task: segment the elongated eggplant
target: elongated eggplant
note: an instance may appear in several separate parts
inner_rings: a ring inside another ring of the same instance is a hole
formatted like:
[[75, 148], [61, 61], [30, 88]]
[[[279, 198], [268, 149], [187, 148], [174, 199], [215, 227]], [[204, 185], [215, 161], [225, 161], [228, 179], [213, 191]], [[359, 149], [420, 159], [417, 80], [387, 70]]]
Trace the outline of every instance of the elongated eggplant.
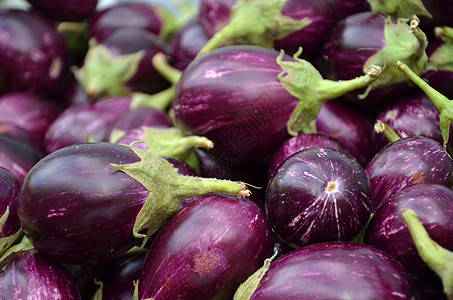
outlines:
[[164, 226], [150, 249], [144, 264], [142, 273], [139, 278], [138, 289], [139, 299], [231, 299], [239, 284], [259, 268], [267, 257], [271, 255], [273, 245], [271, 231], [264, 214], [257, 205], [246, 199], [236, 199], [222, 195], [212, 194], [200, 198], [191, 202], [179, 212]]
[[75, 264], [104, 261], [115, 257], [136, 245], [144, 238], [144, 243], [173, 214], [178, 210], [182, 199], [211, 192], [220, 192], [249, 195], [248, 191], [242, 183], [179, 175], [176, 169], [162, 157], [142, 151], [136, 148], [107, 143], [91, 143], [65, 147], [46, 156], [30, 170], [23, 184], [18, 202], [18, 213], [24, 232], [35, 248], [45, 255], [62, 262]]

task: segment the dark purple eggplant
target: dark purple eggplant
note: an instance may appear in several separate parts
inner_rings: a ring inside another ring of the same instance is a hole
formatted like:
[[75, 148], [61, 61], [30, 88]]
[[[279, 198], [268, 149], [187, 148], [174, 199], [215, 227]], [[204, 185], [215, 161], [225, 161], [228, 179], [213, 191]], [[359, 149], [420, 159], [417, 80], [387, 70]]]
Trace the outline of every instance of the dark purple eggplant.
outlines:
[[254, 158], [273, 151], [289, 137], [288, 132], [293, 135], [308, 129], [325, 101], [336, 98], [347, 92], [367, 85], [374, 80], [376, 69], [371, 69], [370, 73], [352, 80], [339, 82], [324, 80], [318, 71], [307, 61], [296, 58], [292, 59], [274, 50], [255, 46], [231, 46], [217, 49], [193, 61], [185, 70], [176, 88], [176, 94], [173, 106], [176, 126], [182, 129], [185, 134], [205, 136], [214, 142], [216, 149], [220, 149], [223, 160], [234, 164], [242, 160]]
[[10, 171], [15, 175], [16, 175], [20, 182], [22, 182], [30, 169], [43, 157], [42, 153], [33, 147], [26, 143], [13, 137], [8, 136], [0, 133], [0, 166]]
[[244, 296], [238, 292], [235, 296], [234, 300], [262, 300], [299, 299], [380, 299], [384, 300], [397, 299], [404, 300], [413, 298], [413, 285], [408, 273], [394, 258], [382, 251], [364, 244], [344, 242], [331, 242], [307, 246], [291, 252], [272, 263], [257, 287], [248, 290], [249, 294]]
[[23, 90], [37, 92], [48, 93], [52, 91], [60, 81], [67, 70], [68, 58], [67, 48], [64, 39], [57, 31], [53, 23], [36, 13], [13, 9], [0, 9], [0, 93], [11, 91]]
[[52, 19], [58, 21], [73, 21], [71, 22], [83, 21], [89, 18], [93, 14], [98, 3], [98, 0], [68, 0], [62, 1], [56, 0], [52, 1], [46, 0], [27, 0], [31, 5], [39, 11], [44, 13]]
[[0, 271], [0, 293], [3, 299], [66, 299], [70, 300], [75, 299], [81, 299], [78, 290], [65, 271], [61, 267], [38, 252], [33, 250], [20, 253], [16, 253], [10, 260]]
[[58, 150], [48, 155], [35, 165], [24, 181], [18, 203], [18, 213], [24, 232], [35, 248], [45, 255], [62, 262], [74, 264], [105, 261], [115, 257], [136, 245], [143, 238], [147, 239], [174, 213], [178, 210], [182, 199], [211, 192], [221, 192], [244, 195], [249, 193], [243, 183], [179, 175], [176, 169], [164, 159], [154, 154], [148, 153], [135, 148], [107, 143], [92, 143], [69, 146]]
[[[412, 92], [400, 98], [381, 109], [377, 117], [377, 119], [387, 124], [402, 138], [418, 136], [424, 136], [432, 139], [440, 143], [444, 143], [442, 137], [439, 127], [439, 112], [432, 102], [424, 93], [418, 92]], [[375, 140], [379, 148], [382, 148], [390, 142], [387, 139], [384, 135], [375, 133]]]
[[118, 119], [114, 122], [112, 126], [113, 130], [120, 130], [125, 132], [129, 130], [139, 128], [143, 126], [162, 127], [172, 127], [172, 123], [167, 113], [161, 110], [148, 107], [140, 107], [133, 109], [126, 112]]
[[316, 118], [316, 127], [318, 132], [321, 132], [335, 138], [346, 146], [353, 157], [359, 161], [363, 167], [366, 167], [378, 150], [375, 142], [373, 138], [373, 115], [369, 112], [357, 108], [343, 101], [336, 100], [325, 102]]
[[202, 197], [186, 206], [173, 217], [162, 229], [148, 252], [138, 284], [138, 299], [152, 298], [157, 299], [231, 299], [239, 285], [262, 265], [266, 257], [271, 255], [273, 245], [271, 232], [264, 214], [255, 204], [246, 199], [236, 199], [216, 194]]
[[321, 133], [317, 133], [313, 134], [302, 134], [291, 138], [284, 142], [277, 150], [274, 154], [272, 161], [269, 168], [269, 178], [275, 172], [280, 164], [287, 158], [293, 154], [299, 151], [311, 148], [320, 148], [318, 147], [331, 148], [337, 150], [346, 154], [350, 154], [349, 153], [348, 149], [340, 142], [336, 139], [328, 135]]
[[347, 17], [347, 16], [362, 12], [369, 11], [370, 7], [367, 1], [359, 0], [334, 0], [337, 16], [339, 20], [341, 20]]
[[453, 161], [449, 154], [445, 151], [439, 143], [431, 139], [424, 137], [409, 137], [394, 142], [386, 146], [377, 154], [366, 168], [366, 172], [370, 181], [373, 200], [373, 211], [375, 211], [382, 205], [389, 201], [394, 194], [402, 190], [411, 186], [430, 183], [444, 185], [448, 187], [453, 187]]
[[[44, 136], [48, 128], [58, 116], [60, 112], [54, 104], [35, 93], [29, 92], [10, 92], [0, 97], [0, 111], [2, 112], [0, 116], [0, 132], [4, 132], [8, 134], [10, 132], [9, 127], [14, 126], [24, 130], [29, 133], [25, 141], [37, 149], [43, 149], [43, 144]], [[19, 138], [24, 135], [13, 135], [14, 137]]]
[[[325, 46], [323, 55], [327, 66], [326, 78], [337, 80], [344, 80], [353, 78], [360, 75], [372, 65], [385, 66], [382, 75], [367, 88], [344, 96], [348, 99], [357, 103], [362, 103], [367, 105], [384, 103], [393, 99], [408, 90], [409, 86], [406, 82], [406, 77], [398, 71], [396, 64], [398, 60], [405, 61], [419, 74], [425, 72], [428, 58], [425, 52], [427, 41], [425, 34], [418, 28], [418, 20], [414, 19], [411, 24], [407, 24], [408, 19], [398, 19], [395, 23], [382, 15], [372, 12], [365, 12], [352, 15], [338, 22]], [[402, 52], [401, 49], [408, 49]]]
[[372, 200], [369, 182], [365, 172], [358, 162], [345, 154], [329, 148], [313, 148], [297, 152], [283, 161], [270, 179], [266, 192], [266, 213], [273, 230], [287, 243], [296, 248], [309, 244], [332, 241], [348, 241], [356, 237], [365, 226], [370, 216]]
[[394, 194], [387, 203], [383, 204], [375, 213], [366, 231], [365, 242], [388, 253], [401, 262], [404, 267], [413, 275], [417, 277], [429, 277], [434, 275], [429, 268], [422, 260], [419, 256], [401, 213], [401, 208], [408, 208], [417, 212], [420, 220], [428, 232], [431, 238], [443, 247], [448, 249], [453, 250], [453, 241], [450, 236], [453, 236], [453, 189], [444, 186], [435, 184], [422, 184], [403, 189], [399, 192]]
[[[451, 83], [453, 80], [453, 57], [452, 53], [453, 45], [453, 36], [449, 37], [443, 37], [447, 41], [443, 44], [441, 44], [435, 40], [431, 40], [426, 50], [429, 57], [429, 67], [427, 72], [422, 75], [423, 78], [428, 81], [431, 87], [432, 87], [449, 98], [453, 98], [453, 86]], [[443, 27], [445, 28], [436, 28], [439, 35], [443, 36], [445, 31], [448, 30], [451, 36], [453, 33], [450, 29]]]
[[16, 198], [18, 197], [20, 189], [20, 183], [17, 177], [10, 171], [0, 166], [0, 216], [3, 216], [8, 208], [8, 214], [6, 220], [2, 221], [0, 233], [0, 239], [14, 234], [20, 229], [20, 224], [19, 219], [17, 215], [16, 202]]
[[[198, 55], [202, 55], [229, 41], [234, 44], [241, 44], [256, 45], [270, 48], [283, 49], [288, 52], [295, 53], [301, 46], [304, 50], [304, 55], [311, 56], [318, 54], [336, 21], [335, 7], [333, 2], [329, 0], [293, 0], [271, 1], [215, 1], [209, 0], [200, 2], [200, 23], [211, 38]], [[215, 28], [214, 34], [210, 35]]]
[[176, 68], [182, 71], [194, 60], [199, 52], [209, 39], [197, 19], [193, 19], [178, 30], [178, 31], [173, 38], [171, 43], [172, 49], [172, 65]]

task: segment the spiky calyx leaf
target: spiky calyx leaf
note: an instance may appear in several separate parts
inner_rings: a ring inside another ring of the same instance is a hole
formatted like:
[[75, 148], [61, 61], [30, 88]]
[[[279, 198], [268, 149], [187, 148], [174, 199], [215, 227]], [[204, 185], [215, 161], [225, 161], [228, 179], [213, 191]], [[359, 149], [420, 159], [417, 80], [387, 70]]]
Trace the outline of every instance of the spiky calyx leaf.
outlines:
[[391, 16], [395, 18], [408, 18], [414, 15], [422, 16], [426, 16], [432, 18], [431, 14], [424, 5], [422, 0], [403, 0], [405, 1], [397, 0], [388, 0], [384, 1], [380, 0], [367, 0], [370, 5], [372, 11], [382, 14], [386, 16]]

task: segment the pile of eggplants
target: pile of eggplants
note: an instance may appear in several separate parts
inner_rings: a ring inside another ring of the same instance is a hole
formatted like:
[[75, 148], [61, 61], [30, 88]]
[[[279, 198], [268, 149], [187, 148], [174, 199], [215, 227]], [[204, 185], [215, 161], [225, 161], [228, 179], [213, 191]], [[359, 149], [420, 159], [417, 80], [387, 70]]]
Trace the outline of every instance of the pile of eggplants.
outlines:
[[453, 299], [453, 136], [452, 132], [453, 6], [446, 0], [368, 1], [348, 0], [188, 0], [168, 1], [146, 0], [30, 0], [0, 1], [0, 299], [75, 299], [79, 300], [250, 299]]

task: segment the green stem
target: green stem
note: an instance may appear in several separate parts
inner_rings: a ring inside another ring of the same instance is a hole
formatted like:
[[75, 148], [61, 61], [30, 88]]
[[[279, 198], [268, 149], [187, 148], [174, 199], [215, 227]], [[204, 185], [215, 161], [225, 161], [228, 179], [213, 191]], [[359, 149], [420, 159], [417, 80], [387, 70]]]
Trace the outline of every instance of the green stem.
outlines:
[[165, 54], [161, 52], [159, 52], [152, 57], [152, 64], [155, 69], [165, 78], [171, 83], [175, 86], [177, 84], [181, 76], [182, 72], [178, 69], [174, 68], [169, 64]]
[[436, 27], [434, 31], [435, 31], [436, 36], [440, 38], [445, 41], [448, 39], [453, 40], [453, 28], [444, 26], [446, 27]]
[[182, 196], [185, 198], [189, 197], [202, 195], [215, 192], [216, 193], [224, 193], [247, 197], [252, 193], [247, 189], [245, 184], [241, 182], [237, 182], [226, 180], [222, 180], [211, 178], [205, 178], [189, 176], [184, 176], [180, 175], [175, 185], [177, 188], [177, 195]]
[[208, 41], [199, 52], [197, 56], [198, 57], [210, 52], [217, 48], [221, 45], [226, 41], [230, 40], [238, 36], [237, 32], [241, 32], [240, 31], [239, 29], [243, 27], [243, 23], [229, 23], [228, 26], [223, 27], [222, 29], [215, 33], [213, 37], [208, 40]]
[[388, 124], [381, 121], [382, 120], [377, 120], [377, 121], [374, 126], [374, 129], [376, 133], [380, 134], [384, 134], [384, 135], [389, 142], [392, 143], [401, 139], [401, 138]]
[[453, 252], [450, 251], [442, 247], [430, 238], [429, 235], [417, 216], [416, 212], [411, 209], [404, 209], [402, 211], [403, 218], [407, 225], [412, 238], [413, 239], [419, 255], [426, 264], [439, 275], [442, 280], [444, 287], [444, 291], [448, 298], [449, 299], [453, 299]]
[[152, 95], [143, 93], [132, 93], [132, 101], [130, 107], [132, 109], [140, 107], [147, 107], [160, 110], [165, 110], [170, 107], [175, 95], [175, 86], [172, 86], [158, 93]]

